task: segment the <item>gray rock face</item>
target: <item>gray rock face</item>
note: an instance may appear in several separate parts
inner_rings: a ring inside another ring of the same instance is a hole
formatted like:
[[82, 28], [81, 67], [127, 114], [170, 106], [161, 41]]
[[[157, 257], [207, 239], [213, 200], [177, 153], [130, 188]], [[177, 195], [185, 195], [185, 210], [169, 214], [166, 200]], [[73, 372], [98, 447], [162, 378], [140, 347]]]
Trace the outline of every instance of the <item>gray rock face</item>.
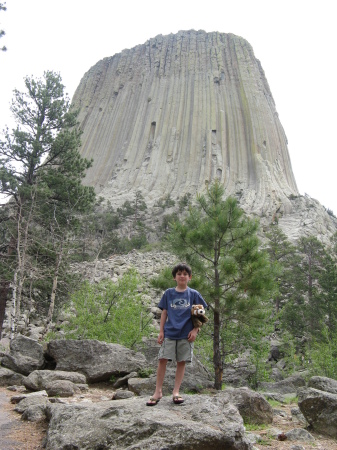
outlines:
[[6, 368], [0, 367], [0, 386], [15, 385], [22, 385], [25, 377], [21, 374], [17, 373], [12, 370]]
[[46, 450], [65, 450], [71, 448], [79, 448], [83, 450], [92, 450], [93, 448], [121, 450], [133, 449], [146, 450], [171, 449], [217, 450], [221, 448], [228, 450], [251, 450], [252, 446], [244, 434], [243, 422], [236, 408], [231, 404], [219, 398], [195, 395], [189, 397], [183, 405], [174, 405], [170, 397], [163, 398], [156, 407], [145, 407], [145, 398], [137, 398], [85, 405], [50, 405], [49, 409], [50, 419], [46, 446]]
[[294, 375], [281, 381], [277, 382], [259, 382], [259, 390], [264, 390], [268, 392], [273, 392], [283, 394], [296, 393], [298, 388], [306, 385], [305, 380], [300, 376]]
[[29, 421], [34, 422], [46, 419], [47, 415], [47, 406], [50, 404], [49, 399], [41, 395], [36, 396], [28, 396], [19, 402], [15, 408], [15, 411], [22, 414], [22, 419]]
[[218, 394], [217, 394], [220, 398], [225, 399], [236, 406], [244, 420], [250, 423], [259, 424], [265, 424], [272, 423], [273, 419], [273, 412], [272, 408], [266, 399], [262, 395], [247, 388], [240, 388], [236, 389], [227, 389]]
[[285, 434], [288, 440], [292, 441], [296, 440], [303, 441], [314, 441], [314, 439], [312, 435], [307, 431], [301, 428], [296, 428], [291, 430], [290, 430], [287, 432]]
[[311, 388], [301, 388], [298, 392], [298, 405], [305, 418], [315, 431], [332, 437], [337, 439], [337, 395]]
[[26, 388], [34, 391], [46, 389], [47, 385], [55, 381], [66, 380], [76, 384], [86, 384], [86, 378], [84, 374], [73, 372], [69, 372], [54, 370], [36, 370], [24, 379], [24, 384]]
[[109, 344], [94, 340], [55, 340], [48, 343], [48, 353], [56, 362], [56, 369], [61, 371], [78, 372], [83, 373], [89, 382], [95, 382], [107, 380], [113, 375], [126, 374], [140, 369], [144, 367], [146, 360], [142, 354], [134, 352], [121, 345], [115, 344]]
[[70, 397], [79, 392], [80, 391], [79, 387], [75, 384], [68, 380], [57, 380], [51, 382], [46, 385], [46, 390], [49, 397], [55, 397], [53, 396], [62, 397]]
[[16, 372], [27, 375], [33, 371], [44, 367], [45, 363], [43, 352], [43, 347], [35, 340], [19, 335], [12, 340], [10, 346], [10, 353], [2, 358], [2, 365]]
[[242, 38], [231, 34], [190, 30], [164, 36], [159, 35], [143, 44], [100, 61], [85, 74], [72, 100], [80, 110], [79, 118], [83, 132], [81, 155], [95, 160], [93, 166], [88, 172], [86, 181], [97, 188], [106, 199], [122, 198], [140, 189], [148, 204], [168, 194], [175, 196], [204, 189], [211, 180], [218, 178], [226, 187], [228, 193], [240, 195], [241, 205], [247, 205], [251, 211], [275, 211], [282, 207], [288, 211], [290, 207], [289, 197], [298, 193], [289, 158], [286, 136], [278, 117], [272, 95], [263, 70], [249, 43]]
[[337, 394], [337, 380], [332, 379], [325, 377], [316, 376], [309, 379], [308, 386], [309, 387], [334, 394]]

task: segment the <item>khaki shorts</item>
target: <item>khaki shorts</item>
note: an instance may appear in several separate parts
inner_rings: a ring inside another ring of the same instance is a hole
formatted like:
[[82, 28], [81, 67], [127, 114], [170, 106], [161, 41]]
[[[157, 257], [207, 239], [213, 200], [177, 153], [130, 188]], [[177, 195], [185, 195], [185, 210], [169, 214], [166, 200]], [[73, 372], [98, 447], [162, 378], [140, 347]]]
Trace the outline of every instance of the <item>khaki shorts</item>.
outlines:
[[170, 361], [175, 361], [179, 362], [183, 361], [188, 362], [192, 362], [194, 342], [190, 343], [187, 339], [176, 340], [168, 339], [170, 338], [165, 338], [163, 343], [159, 351], [158, 359], [166, 359]]

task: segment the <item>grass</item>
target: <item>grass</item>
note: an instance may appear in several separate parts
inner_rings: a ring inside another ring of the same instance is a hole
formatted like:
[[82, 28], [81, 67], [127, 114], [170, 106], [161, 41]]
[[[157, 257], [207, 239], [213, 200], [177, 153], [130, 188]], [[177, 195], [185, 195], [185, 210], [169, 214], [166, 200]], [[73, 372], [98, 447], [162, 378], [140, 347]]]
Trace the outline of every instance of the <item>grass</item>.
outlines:
[[267, 429], [267, 425], [265, 424], [259, 424], [249, 423], [245, 423], [246, 432], [247, 431], [258, 431]]
[[270, 399], [268, 399], [268, 403], [273, 407], [278, 407], [284, 404], [291, 405], [289, 404], [297, 403], [298, 401], [298, 397], [296, 396], [292, 397], [286, 397], [283, 402], [280, 402], [276, 400]]

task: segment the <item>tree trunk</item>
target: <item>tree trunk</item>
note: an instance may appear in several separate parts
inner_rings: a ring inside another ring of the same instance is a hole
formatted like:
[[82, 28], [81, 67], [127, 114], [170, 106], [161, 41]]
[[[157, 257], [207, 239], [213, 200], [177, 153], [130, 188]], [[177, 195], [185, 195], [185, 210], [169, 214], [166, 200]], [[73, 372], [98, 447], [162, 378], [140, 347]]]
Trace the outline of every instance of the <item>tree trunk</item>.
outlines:
[[12, 341], [15, 336], [16, 330], [16, 295], [17, 289], [16, 291], [17, 281], [17, 270], [15, 270], [13, 278], [12, 293], [12, 303], [11, 310], [10, 331], [10, 341]]
[[59, 270], [61, 265], [64, 253], [64, 239], [62, 238], [60, 249], [58, 254], [56, 266], [54, 275], [52, 288], [50, 300], [50, 303], [47, 316], [46, 323], [43, 333], [43, 337], [49, 330], [50, 324], [51, 324], [55, 306], [55, 300], [58, 281]]
[[215, 304], [214, 315], [214, 326], [213, 349], [213, 364], [215, 373], [215, 377], [214, 388], [218, 390], [222, 390], [222, 384], [223, 368], [221, 355], [220, 344], [220, 324], [219, 303], [218, 299]]

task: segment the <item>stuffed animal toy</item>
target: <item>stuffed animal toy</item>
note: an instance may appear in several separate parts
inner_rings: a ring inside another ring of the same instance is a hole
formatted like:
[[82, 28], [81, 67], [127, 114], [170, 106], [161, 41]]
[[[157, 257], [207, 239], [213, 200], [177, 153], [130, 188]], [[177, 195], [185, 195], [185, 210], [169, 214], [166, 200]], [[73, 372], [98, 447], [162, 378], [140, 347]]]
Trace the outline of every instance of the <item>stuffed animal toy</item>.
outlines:
[[204, 323], [208, 322], [208, 318], [205, 315], [205, 310], [203, 306], [201, 305], [193, 305], [191, 310], [192, 320], [195, 329], [196, 328], [201, 328]]

